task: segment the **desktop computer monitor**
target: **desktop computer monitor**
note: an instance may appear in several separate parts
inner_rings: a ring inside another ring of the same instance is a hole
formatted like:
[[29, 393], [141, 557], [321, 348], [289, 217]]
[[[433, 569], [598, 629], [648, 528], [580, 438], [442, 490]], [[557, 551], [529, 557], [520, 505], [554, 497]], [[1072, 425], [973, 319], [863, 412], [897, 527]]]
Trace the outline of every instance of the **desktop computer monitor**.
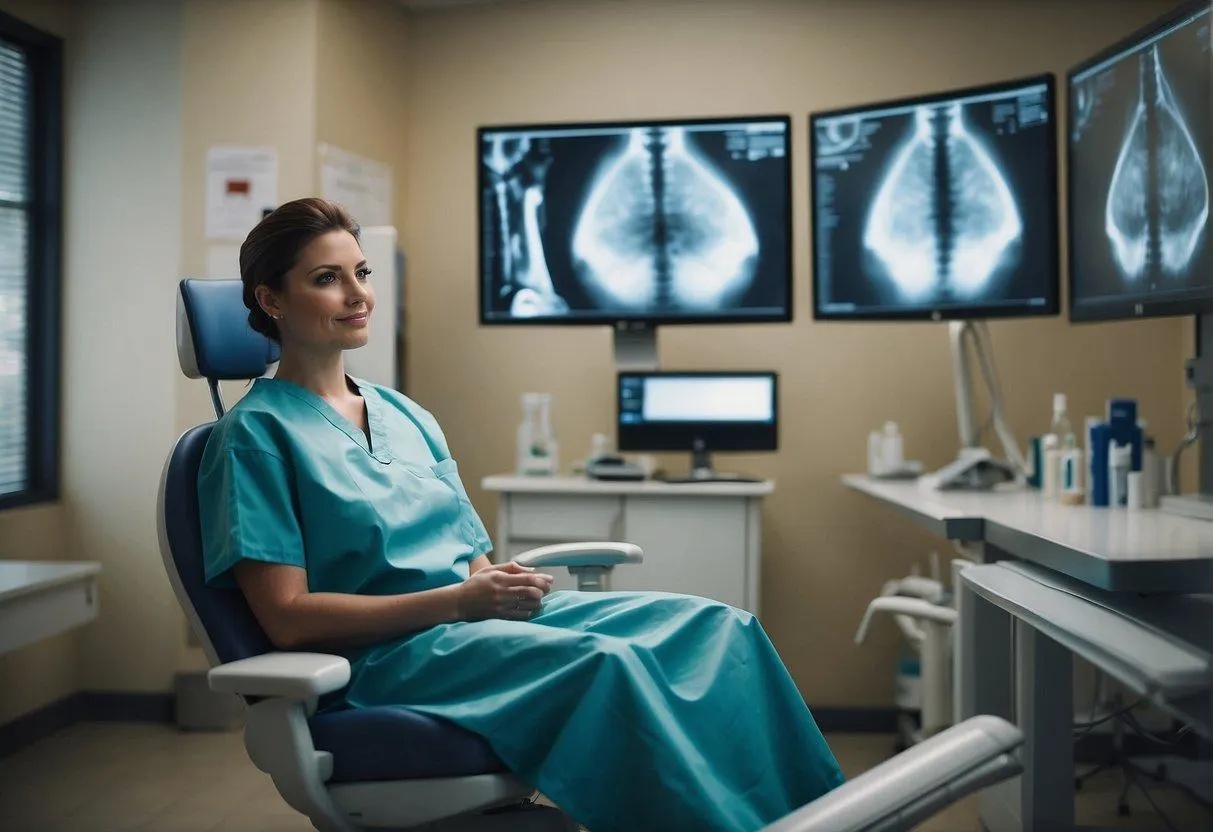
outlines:
[[639, 452], [688, 451], [693, 454], [690, 477], [665, 478], [669, 481], [696, 481], [743, 478], [720, 475], [713, 469], [710, 456], [715, 451], [774, 451], [778, 449], [778, 405], [777, 374], [773, 372], [627, 372], [618, 374], [617, 442], [619, 450]]
[[483, 127], [479, 129], [476, 146], [479, 187], [479, 300], [481, 325], [517, 325], [730, 323], [790, 321], [792, 315], [791, 188], [788, 116]]
[[812, 114], [809, 125], [815, 320], [939, 320], [1058, 314], [1059, 302], [1057, 162], [1053, 75], [1047, 75]]
[[1209, 240], [1211, 111], [1210, 6], [1208, 0], [1191, 1], [1068, 72], [1069, 118], [1067, 141], [1070, 316], [1073, 322], [1213, 313], [1213, 242]]

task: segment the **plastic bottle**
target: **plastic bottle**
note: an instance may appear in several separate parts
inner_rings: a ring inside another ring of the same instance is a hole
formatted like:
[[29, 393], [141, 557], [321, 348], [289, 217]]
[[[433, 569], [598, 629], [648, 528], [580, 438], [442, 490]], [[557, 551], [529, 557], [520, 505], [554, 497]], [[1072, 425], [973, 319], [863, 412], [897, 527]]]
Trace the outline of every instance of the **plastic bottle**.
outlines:
[[1053, 407], [1053, 414], [1050, 432], [1058, 438], [1058, 447], [1064, 450], [1074, 445], [1074, 436], [1072, 427], [1066, 415], [1067, 399], [1065, 393], [1055, 393]]
[[1041, 443], [1044, 466], [1042, 481], [1043, 497], [1048, 500], [1056, 500], [1060, 490], [1061, 464], [1061, 452], [1056, 435], [1050, 433], [1044, 436]]
[[1060, 501], [1067, 505], [1081, 505], [1084, 500], [1083, 460], [1084, 454], [1081, 448], [1077, 447], [1075, 437], [1071, 434], [1067, 437], [1066, 444], [1061, 453], [1060, 487]]
[[1132, 457], [1132, 445], [1128, 443], [1124, 444], [1113, 441], [1109, 450], [1108, 475], [1109, 505], [1113, 507], [1126, 507], [1128, 502], [1128, 475], [1131, 469]]
[[1144, 508], [1154, 508], [1158, 506], [1162, 490], [1163, 474], [1163, 466], [1160, 459], [1155, 450], [1155, 439], [1147, 436], [1144, 441], [1141, 476], [1142, 502]]
[[884, 424], [883, 459], [886, 472], [893, 473], [901, 470], [904, 464], [903, 447], [903, 440], [896, 422], [889, 421]]
[[1084, 421], [1083, 444], [1083, 458], [1085, 463], [1084, 502], [1088, 506], [1094, 504], [1095, 479], [1093, 467], [1095, 463], [1095, 459], [1093, 455], [1092, 440], [1094, 428], [1100, 424], [1100, 417], [1087, 416]]

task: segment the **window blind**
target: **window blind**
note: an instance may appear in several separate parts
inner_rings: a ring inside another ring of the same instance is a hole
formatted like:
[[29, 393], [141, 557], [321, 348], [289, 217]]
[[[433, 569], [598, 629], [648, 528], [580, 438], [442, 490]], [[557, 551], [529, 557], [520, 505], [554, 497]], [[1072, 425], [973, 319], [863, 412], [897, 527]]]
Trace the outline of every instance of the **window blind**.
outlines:
[[29, 292], [30, 266], [29, 228], [31, 211], [29, 142], [31, 109], [29, 60], [25, 52], [15, 45], [0, 39], [0, 495], [24, 490], [29, 483], [28, 436], [28, 318], [26, 304]]

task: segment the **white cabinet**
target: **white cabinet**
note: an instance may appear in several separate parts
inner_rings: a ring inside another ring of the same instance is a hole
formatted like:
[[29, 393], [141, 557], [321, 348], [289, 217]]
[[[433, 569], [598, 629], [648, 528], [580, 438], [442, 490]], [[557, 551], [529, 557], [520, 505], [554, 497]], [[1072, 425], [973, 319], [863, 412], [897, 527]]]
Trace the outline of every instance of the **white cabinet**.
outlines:
[[[612, 576], [612, 588], [624, 590], [657, 590], [702, 595], [758, 614], [761, 555], [761, 499], [773, 491], [772, 482], [668, 484], [659, 482], [600, 482], [578, 477], [540, 477], [492, 476], [482, 481], [484, 490], [499, 494], [498, 527], [493, 558], [497, 563], [531, 548], [555, 543], [589, 541], [619, 541], [637, 544], [644, 550], [644, 563], [615, 567]], [[566, 569], [553, 570], [556, 589], [574, 589], [574, 583]]]
[[98, 576], [101, 570], [100, 564], [92, 562], [28, 561], [0, 561], [0, 653], [6, 653], [61, 633], [96, 619], [99, 612]]

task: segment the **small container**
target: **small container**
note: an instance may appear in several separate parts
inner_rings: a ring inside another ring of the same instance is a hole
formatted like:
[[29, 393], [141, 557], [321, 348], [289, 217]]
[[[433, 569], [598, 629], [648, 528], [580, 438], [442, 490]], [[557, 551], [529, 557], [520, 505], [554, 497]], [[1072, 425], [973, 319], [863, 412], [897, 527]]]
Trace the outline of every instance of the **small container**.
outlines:
[[1084, 499], [1085, 505], [1092, 505], [1094, 488], [1092, 475], [1095, 462], [1092, 449], [1093, 429], [1101, 423], [1100, 417], [1088, 416], [1084, 420], [1083, 441], [1083, 450], [1086, 467], [1085, 476]]
[[1113, 441], [1109, 449], [1108, 474], [1109, 506], [1114, 507], [1125, 507], [1128, 503], [1128, 477], [1131, 472], [1132, 454], [1132, 444], [1121, 444]]
[[872, 476], [880, 476], [884, 474], [883, 461], [883, 437], [881, 432], [873, 430], [869, 434], [868, 438], [867, 459], [868, 474]]
[[1165, 468], [1155, 450], [1155, 440], [1151, 438], [1145, 438], [1142, 456], [1141, 486], [1142, 492], [1142, 508], [1155, 508], [1159, 505]]
[[896, 422], [889, 421], [884, 424], [883, 451], [883, 459], [886, 472], [891, 473], [900, 471], [904, 467], [903, 440]]
[[1129, 511], [1140, 511], [1143, 507], [1142, 472], [1136, 471], [1128, 471], [1126, 479], [1126, 506]]
[[1041, 442], [1041, 437], [1035, 436], [1030, 439], [1028, 459], [1026, 460], [1028, 469], [1026, 478], [1027, 484], [1030, 488], [1041, 489], [1042, 485], [1042, 473], [1043, 466]]
[[1084, 501], [1083, 466], [1083, 451], [1076, 447], [1070, 447], [1063, 452], [1061, 456], [1060, 485], [1060, 501], [1067, 505], [1081, 505]]
[[1042, 479], [1043, 485], [1043, 495], [1046, 499], [1053, 500], [1060, 495], [1061, 452], [1058, 446], [1058, 437], [1052, 433], [1042, 437], [1042, 445], [1044, 464], [1044, 471]]

